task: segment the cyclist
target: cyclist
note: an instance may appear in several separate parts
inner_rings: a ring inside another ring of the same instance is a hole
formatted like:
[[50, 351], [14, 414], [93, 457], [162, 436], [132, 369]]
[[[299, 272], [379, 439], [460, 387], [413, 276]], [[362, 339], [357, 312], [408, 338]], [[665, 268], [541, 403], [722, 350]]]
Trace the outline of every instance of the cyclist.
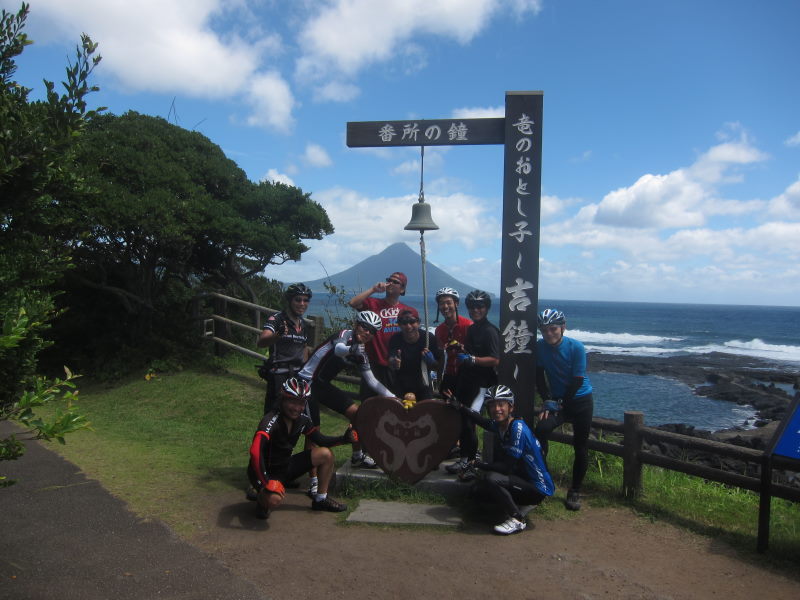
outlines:
[[273, 408], [284, 382], [301, 368], [308, 357], [308, 337], [306, 324], [303, 318], [312, 297], [312, 292], [304, 283], [293, 283], [287, 287], [284, 293], [287, 308], [270, 316], [267, 320], [257, 342], [257, 347], [270, 347], [270, 357], [258, 371], [267, 382], [267, 388], [264, 407], [264, 414]]
[[433, 397], [428, 374], [430, 370], [438, 367], [441, 356], [435, 337], [430, 332], [421, 332], [419, 318], [409, 310], [400, 311], [397, 321], [402, 331], [393, 335], [389, 343], [389, 366], [395, 373], [392, 389], [397, 397], [401, 398], [408, 393], [413, 393], [416, 400], [425, 400]]
[[[312, 498], [311, 510], [335, 512], [345, 511], [347, 507], [327, 495], [328, 486], [335, 467], [334, 457], [329, 447], [354, 441], [354, 433], [351, 426], [339, 437], [324, 436], [303, 411], [311, 394], [309, 384], [300, 378], [292, 377], [284, 382], [277, 406], [262, 417], [251, 444], [248, 477], [256, 491], [257, 517], [267, 519], [271, 512], [281, 504], [285, 496], [284, 484], [310, 471], [313, 467], [319, 470], [319, 488]], [[316, 445], [295, 454], [291, 453], [302, 433]]]
[[[418, 317], [418, 313], [416, 309], [400, 302], [400, 297], [405, 295], [407, 284], [407, 276], [401, 272], [395, 272], [386, 277], [385, 282], [378, 282], [367, 290], [355, 296], [349, 301], [349, 305], [357, 311], [369, 310], [375, 313], [380, 317], [382, 325], [379, 331], [367, 346], [367, 351], [373, 372], [378, 380], [386, 387], [391, 387], [391, 380], [392, 374], [388, 365], [388, 347], [390, 338], [401, 330], [397, 322], [398, 317], [401, 311], [408, 310]], [[370, 396], [371, 392], [366, 385], [362, 385], [360, 391], [360, 397], [364, 399]], [[385, 298], [372, 298], [372, 294], [385, 292]]]
[[[333, 385], [333, 379], [349, 364], [354, 365], [360, 374], [362, 382], [377, 396], [394, 397], [391, 391], [376, 379], [372, 371], [365, 347], [381, 327], [381, 318], [372, 311], [362, 311], [357, 314], [353, 329], [342, 330], [331, 336], [316, 348], [297, 376], [312, 384], [311, 399], [309, 403], [310, 416], [314, 424], [319, 426], [320, 420], [319, 405], [321, 404], [348, 418], [353, 423], [358, 407], [343, 390]], [[354, 441], [351, 466], [373, 469], [376, 465], [374, 460], [362, 451], [358, 443]]]
[[435, 330], [435, 336], [438, 344], [444, 351], [444, 360], [441, 366], [440, 391], [443, 395], [448, 392], [455, 393], [457, 376], [457, 355], [462, 352], [468, 327], [472, 324], [471, 320], [458, 314], [460, 296], [458, 291], [449, 287], [443, 287], [437, 291], [435, 296], [437, 305], [437, 320], [439, 312], [444, 318], [444, 322], [437, 326]]
[[[497, 383], [496, 368], [499, 364], [500, 348], [500, 333], [497, 327], [488, 321], [487, 315], [491, 305], [491, 298], [487, 292], [480, 290], [472, 290], [464, 300], [473, 323], [467, 330], [465, 341], [462, 351], [457, 355], [458, 371], [456, 397], [460, 403], [470, 406], [472, 410], [479, 413], [482, 407], [486, 390]], [[463, 416], [460, 440], [460, 459], [445, 469], [450, 473], [457, 473], [460, 480], [465, 481], [473, 480], [477, 476], [471, 463], [476, 459], [478, 448], [478, 440], [474, 424]]]
[[555, 309], [546, 309], [538, 315], [538, 325], [543, 339], [537, 341], [537, 390], [543, 401], [543, 405], [535, 431], [536, 436], [540, 441], [546, 458], [548, 448], [548, 438], [553, 430], [566, 422], [572, 423], [574, 454], [571, 486], [567, 493], [565, 503], [566, 509], [578, 511], [581, 506], [580, 492], [583, 480], [588, 467], [588, 442], [593, 414], [592, 386], [586, 374], [586, 352], [582, 343], [564, 335], [566, 328], [566, 319], [564, 313]]
[[475, 466], [485, 472], [478, 482], [477, 492], [502, 506], [508, 518], [493, 528], [496, 533], [506, 535], [521, 532], [526, 528], [525, 513], [518, 505], [539, 505], [544, 498], [554, 494], [554, 485], [545, 463], [539, 442], [522, 419], [513, 417], [514, 395], [506, 385], [495, 385], [487, 390], [484, 398], [491, 420], [459, 403], [452, 403], [466, 417], [479, 426], [494, 433], [493, 463], [476, 461]]

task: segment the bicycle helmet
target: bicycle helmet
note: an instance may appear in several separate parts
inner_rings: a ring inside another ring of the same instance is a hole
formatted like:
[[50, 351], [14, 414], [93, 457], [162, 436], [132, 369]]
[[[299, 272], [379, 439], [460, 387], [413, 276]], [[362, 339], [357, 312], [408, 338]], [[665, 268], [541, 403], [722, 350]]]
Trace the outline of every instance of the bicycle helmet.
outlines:
[[304, 283], [293, 283], [288, 286], [285, 291], [284, 295], [287, 300], [290, 300], [296, 296], [301, 295], [306, 295], [310, 301], [312, 297], [312, 293], [311, 289], [307, 287]]
[[465, 302], [468, 309], [475, 307], [485, 306], [488, 310], [491, 306], [491, 298], [487, 292], [480, 290], [473, 290], [466, 295]]
[[566, 325], [566, 319], [564, 313], [556, 309], [544, 309], [538, 316], [538, 326], [541, 328], [550, 325]]
[[381, 318], [375, 313], [369, 310], [365, 310], [358, 313], [356, 317], [356, 324], [361, 324], [374, 333], [380, 330], [382, 326]]
[[302, 378], [292, 377], [285, 381], [282, 387], [282, 393], [284, 397], [302, 399], [307, 400], [310, 396], [311, 392], [309, 383]]
[[487, 403], [494, 401], [505, 401], [512, 405], [514, 404], [514, 395], [511, 389], [504, 385], [500, 384], [489, 388], [484, 395], [484, 402]]
[[458, 291], [450, 287], [443, 287], [436, 292], [435, 299], [437, 303], [442, 296], [449, 296], [453, 298], [456, 304], [458, 304], [460, 300], [460, 296]]

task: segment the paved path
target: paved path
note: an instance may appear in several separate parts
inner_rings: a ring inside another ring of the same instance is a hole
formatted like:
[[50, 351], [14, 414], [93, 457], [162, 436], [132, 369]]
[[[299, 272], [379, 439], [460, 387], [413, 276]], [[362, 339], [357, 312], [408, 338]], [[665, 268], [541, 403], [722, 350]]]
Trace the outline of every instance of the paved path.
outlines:
[[[0, 600], [58, 600], [197, 599], [255, 600], [265, 598], [252, 583], [234, 574], [216, 559], [181, 540], [160, 522], [146, 522], [133, 515], [122, 502], [103, 489], [97, 481], [87, 479], [78, 468], [37, 442], [27, 442], [27, 453], [20, 460], [0, 462], [0, 473], [18, 481], [16, 485], [0, 490]], [[0, 438], [8, 437], [12, 426], [0, 421]]]

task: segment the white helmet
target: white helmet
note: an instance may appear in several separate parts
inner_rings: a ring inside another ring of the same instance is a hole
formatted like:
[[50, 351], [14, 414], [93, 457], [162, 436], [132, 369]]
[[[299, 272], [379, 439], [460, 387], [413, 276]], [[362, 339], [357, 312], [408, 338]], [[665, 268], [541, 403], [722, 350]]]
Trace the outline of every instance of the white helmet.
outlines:
[[449, 296], [453, 298], [456, 304], [458, 304], [460, 299], [459, 292], [453, 288], [449, 287], [443, 287], [437, 291], [435, 295], [435, 299], [437, 303], [442, 296]]
[[374, 312], [367, 310], [358, 312], [356, 319], [356, 323], [362, 325], [372, 332], [373, 334], [380, 330], [382, 326], [382, 321], [379, 315]]

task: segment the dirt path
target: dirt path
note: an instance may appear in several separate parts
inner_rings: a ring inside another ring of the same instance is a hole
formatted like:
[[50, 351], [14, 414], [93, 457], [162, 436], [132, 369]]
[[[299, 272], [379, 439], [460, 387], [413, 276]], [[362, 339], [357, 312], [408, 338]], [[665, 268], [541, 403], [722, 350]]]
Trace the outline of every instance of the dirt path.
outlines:
[[553, 521], [537, 520], [534, 510], [527, 531], [506, 538], [490, 534], [485, 523], [469, 524], [460, 531], [411, 530], [363, 525], [337, 524], [337, 516], [308, 511], [308, 501], [299, 490], [289, 490], [286, 505], [266, 522], [253, 518], [253, 506], [234, 491], [207, 506], [209, 529], [190, 540], [216, 557], [240, 575], [258, 585], [270, 598], [469, 598], [497, 596], [498, 590], [512, 598], [604, 598], [685, 599], [705, 598], [746, 599], [767, 595], [772, 600], [800, 598], [800, 581], [758, 567], [742, 558], [729, 546], [666, 524], [647, 522], [626, 509], [586, 508], [573, 518]]

